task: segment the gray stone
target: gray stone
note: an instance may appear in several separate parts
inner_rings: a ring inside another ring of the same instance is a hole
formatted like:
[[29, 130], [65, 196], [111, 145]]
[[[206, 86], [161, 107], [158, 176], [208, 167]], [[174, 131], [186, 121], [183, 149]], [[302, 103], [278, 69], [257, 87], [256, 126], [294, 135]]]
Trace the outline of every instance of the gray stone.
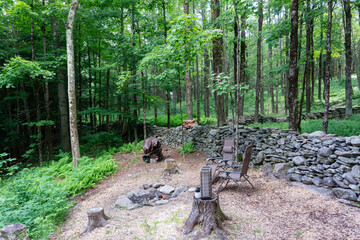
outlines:
[[159, 188], [159, 192], [164, 193], [162, 194], [167, 194], [167, 195], [173, 192], [174, 192], [175, 188], [171, 186], [167, 185], [166, 185], [164, 186], [163, 186]]
[[313, 184], [317, 186], [321, 186], [323, 182], [323, 180], [319, 177], [314, 177], [312, 180]]
[[293, 174], [289, 174], [289, 179], [293, 181], [296, 181], [301, 182], [302, 178], [302, 176], [298, 174], [294, 173]]
[[286, 139], [284, 138], [279, 139], [277, 142], [279, 145], [284, 145], [286, 141]]
[[0, 230], [0, 240], [21, 240], [19, 239], [27, 240], [28, 238], [26, 230], [26, 225], [22, 224], [13, 224], [9, 225], [6, 225], [2, 228]]
[[323, 148], [320, 148], [319, 152], [318, 152], [320, 156], [327, 157], [328, 157], [332, 154], [332, 150], [331, 152], [330, 148], [326, 147], [321, 147]]
[[252, 161], [255, 165], [259, 165], [262, 164], [265, 158], [265, 153], [262, 151], [260, 151], [256, 156], [256, 158]]
[[166, 240], [178, 240], [174, 237], [170, 237], [172, 236], [168, 237], [168, 239]]
[[355, 159], [351, 158], [350, 158], [339, 156], [338, 159], [340, 161], [343, 163], [348, 164], [353, 164], [357, 161]]
[[187, 186], [185, 185], [180, 186], [176, 187], [176, 188], [173, 193], [171, 197], [173, 198], [176, 197], [187, 190]]
[[334, 187], [336, 184], [333, 179], [332, 177], [326, 177], [324, 178], [323, 179], [323, 185], [326, 186], [330, 187]]
[[151, 187], [158, 188], [165, 185], [164, 183], [160, 182], [155, 182], [151, 185], [153, 186]]
[[285, 178], [287, 175], [287, 171], [289, 168], [289, 164], [287, 163], [276, 163], [274, 166], [273, 172], [275, 176], [279, 177], [280, 178]]
[[347, 189], [349, 188], [349, 186], [345, 184], [343, 180], [339, 179], [338, 177], [334, 177], [333, 179], [334, 181], [339, 187]]
[[351, 189], [355, 191], [360, 191], [360, 187], [357, 185], [351, 184], [349, 185], [350, 189]]
[[321, 131], [316, 131], [312, 133], [311, 132], [308, 136], [308, 139], [311, 140], [313, 139], [322, 137], [326, 135], [325, 132]]
[[356, 165], [352, 167], [351, 173], [354, 178], [360, 178], [360, 165]]
[[142, 188], [146, 190], [147, 189], [151, 186], [148, 184], [144, 184], [143, 183]]
[[213, 130], [210, 130], [209, 134], [212, 136], [216, 136], [218, 132], [219, 131], [215, 129], [211, 129]]
[[357, 202], [360, 202], [360, 194], [357, 200]]
[[307, 176], [303, 176], [302, 178], [302, 182], [306, 184], [312, 184], [313, 182], [312, 183], [312, 178], [311, 178]]
[[350, 142], [351, 142], [352, 145], [356, 146], [360, 146], [360, 137], [352, 137]]
[[348, 172], [344, 174], [341, 176], [349, 182], [349, 183], [353, 184], [357, 184], [357, 182], [354, 178], [350, 172]]
[[338, 198], [354, 201], [358, 200], [357, 199], [356, 193], [352, 190], [348, 189], [337, 188], [333, 188], [332, 191], [334, 195]]
[[135, 208], [139, 207], [139, 205], [134, 203], [125, 195], [120, 195], [115, 204], [115, 206], [121, 208], [125, 208], [129, 210], [135, 209]]
[[155, 204], [156, 206], [165, 204], [169, 202], [169, 200], [163, 199], [156, 201]]
[[296, 165], [304, 165], [305, 161], [306, 161], [304, 157], [300, 156], [297, 156], [293, 158], [293, 163]]
[[336, 150], [338, 151], [335, 151], [335, 154], [339, 156], [346, 157], [353, 157], [353, 153], [352, 152], [340, 151]]
[[196, 188], [194, 187], [192, 187], [188, 189], [188, 192], [194, 192]]

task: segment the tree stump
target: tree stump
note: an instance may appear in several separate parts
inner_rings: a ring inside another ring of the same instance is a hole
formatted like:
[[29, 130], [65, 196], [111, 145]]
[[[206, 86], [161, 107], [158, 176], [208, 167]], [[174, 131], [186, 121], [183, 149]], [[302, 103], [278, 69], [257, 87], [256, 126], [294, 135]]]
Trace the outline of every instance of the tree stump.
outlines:
[[0, 240], [20, 240], [27, 239], [26, 226], [23, 224], [14, 224], [10, 225], [7, 225], [0, 229]]
[[175, 160], [173, 159], [166, 159], [165, 161], [166, 165], [166, 169], [164, 169], [163, 174], [162, 173], [163, 177], [171, 176], [169, 175], [174, 174], [180, 173], [178, 174], [183, 174], [183, 172], [178, 166]]
[[186, 235], [190, 233], [193, 229], [195, 225], [202, 223], [203, 227], [203, 234], [210, 235], [213, 229], [221, 240], [226, 238], [220, 234], [219, 230], [221, 230], [228, 234], [228, 231], [223, 228], [222, 223], [225, 220], [231, 220], [232, 218], [224, 214], [220, 207], [219, 200], [217, 195], [213, 194], [213, 198], [208, 200], [204, 200], [195, 198], [195, 196], [193, 200], [192, 211], [189, 217], [185, 223], [183, 229]]
[[86, 229], [82, 234], [86, 234], [92, 232], [95, 228], [107, 226], [107, 220], [110, 219], [109, 217], [105, 215], [104, 210], [103, 208], [93, 208], [87, 212], [88, 218], [88, 225]]

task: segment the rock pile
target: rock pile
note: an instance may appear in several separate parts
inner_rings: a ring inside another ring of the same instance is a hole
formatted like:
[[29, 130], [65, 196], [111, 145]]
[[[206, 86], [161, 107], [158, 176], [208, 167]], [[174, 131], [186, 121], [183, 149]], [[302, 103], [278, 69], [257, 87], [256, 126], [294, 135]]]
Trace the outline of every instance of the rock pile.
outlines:
[[139, 188], [131, 191], [126, 194], [119, 196], [119, 197], [114, 205], [120, 208], [125, 208], [131, 210], [145, 205], [152, 206], [156, 206], [168, 203], [170, 199], [175, 198], [187, 190], [187, 186], [183, 185], [184, 186], [179, 186], [175, 188], [169, 185], [166, 185], [163, 183], [156, 182], [152, 184], [144, 184]]
[[[316, 132], [309, 134], [300, 134], [294, 131], [269, 128], [252, 128], [239, 125], [239, 154], [243, 152], [246, 146], [251, 144], [254, 146], [252, 156], [252, 165], [259, 166], [265, 171], [279, 177], [286, 177], [293, 181], [301, 182], [331, 189], [336, 197], [340, 198], [360, 202], [360, 136], [348, 137], [339, 137], [333, 134], [326, 134], [322, 132]], [[184, 131], [185, 135], [185, 142], [193, 141], [196, 150], [200, 150], [212, 157], [217, 157], [221, 156], [222, 145], [225, 137], [234, 136], [235, 130], [230, 126], [226, 126], [218, 128], [214, 128], [210, 126], [195, 126], [194, 128]], [[181, 143], [181, 127], [175, 128], [155, 128], [156, 134], [162, 143], [174, 148], [180, 147]]]

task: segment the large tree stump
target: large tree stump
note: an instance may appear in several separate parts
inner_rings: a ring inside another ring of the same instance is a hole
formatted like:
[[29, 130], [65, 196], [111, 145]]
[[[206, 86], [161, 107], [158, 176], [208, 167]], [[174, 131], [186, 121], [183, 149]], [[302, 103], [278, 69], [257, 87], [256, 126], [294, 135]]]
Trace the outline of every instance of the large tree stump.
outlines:
[[166, 165], [166, 169], [164, 169], [163, 174], [162, 172], [163, 177], [167, 177], [171, 175], [171, 174], [175, 174], [180, 173], [178, 174], [183, 174], [183, 172], [178, 166], [174, 159], [166, 159], [165, 161]]
[[27, 239], [26, 226], [23, 224], [14, 224], [10, 225], [7, 225], [0, 229], [0, 240], [22, 240]]
[[193, 200], [192, 211], [189, 217], [185, 223], [183, 229], [186, 235], [190, 233], [196, 225], [202, 223], [203, 229], [203, 234], [210, 235], [212, 230], [214, 230], [220, 239], [226, 239], [220, 234], [219, 230], [221, 230], [228, 234], [228, 231], [223, 228], [222, 223], [225, 220], [231, 220], [232, 218], [224, 214], [220, 207], [219, 200], [217, 195], [213, 194], [213, 198], [209, 200], [205, 200], [194, 198]]
[[82, 234], [86, 234], [92, 232], [95, 228], [107, 226], [107, 220], [110, 219], [109, 217], [105, 215], [104, 210], [103, 208], [92, 208], [94, 209], [90, 209], [87, 213], [88, 217], [88, 225], [86, 229]]

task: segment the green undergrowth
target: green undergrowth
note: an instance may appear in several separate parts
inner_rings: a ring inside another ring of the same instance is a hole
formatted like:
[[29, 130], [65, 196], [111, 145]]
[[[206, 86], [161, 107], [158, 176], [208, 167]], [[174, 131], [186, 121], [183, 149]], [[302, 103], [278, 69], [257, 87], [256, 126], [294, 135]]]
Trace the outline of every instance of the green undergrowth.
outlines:
[[144, 144], [144, 141], [139, 141], [137, 144], [136, 142], [124, 144], [116, 150], [119, 152], [122, 153], [132, 153], [139, 154], [143, 153], [142, 150], [143, 152], [142, 148]]
[[43, 167], [37, 167], [29, 169], [23, 169], [14, 176], [0, 182], [0, 228], [7, 224], [21, 223], [26, 225], [30, 239], [47, 239], [65, 218], [68, 211], [75, 204], [68, 199], [82, 193], [87, 189], [93, 187], [96, 183], [117, 170], [117, 165], [111, 154], [105, 154], [94, 159], [87, 157], [78, 158], [78, 168], [74, 169], [70, 157], [64, 157], [57, 161], [54, 161]]
[[[154, 125], [165, 127], [167, 127], [167, 117], [166, 115], [162, 115], [157, 117], [156, 122], [154, 116], [150, 116], [146, 118], [147, 123]], [[181, 117], [178, 113], [177, 115], [171, 115], [170, 122], [171, 127], [174, 127], [181, 126]], [[205, 125], [216, 124], [216, 117], [201, 117], [200, 120], [199, 125]], [[187, 116], [183, 115], [183, 121], [187, 118], [185, 117]], [[193, 116], [193, 119], [196, 120], [196, 116]]]
[[[340, 136], [355, 136], [360, 135], [360, 114], [356, 114], [351, 117], [347, 118], [343, 120], [335, 119], [329, 119], [328, 132], [330, 134], [336, 134]], [[302, 129], [301, 133], [311, 133], [315, 131], [322, 131], [322, 126], [323, 120], [321, 119], [312, 120], [311, 118], [307, 120], [302, 120], [301, 125], [301, 129]], [[284, 129], [288, 129], [288, 121], [283, 123], [266, 123], [262, 124], [258, 123], [250, 125], [251, 127], [256, 126], [261, 128], [263, 127], [267, 127]]]
[[195, 148], [194, 149], [194, 144], [191, 140], [190, 142], [184, 143], [184, 149], [182, 148], [178, 148], [178, 152], [179, 150], [180, 154], [183, 154], [183, 150], [186, 153], [190, 153], [194, 152]]

